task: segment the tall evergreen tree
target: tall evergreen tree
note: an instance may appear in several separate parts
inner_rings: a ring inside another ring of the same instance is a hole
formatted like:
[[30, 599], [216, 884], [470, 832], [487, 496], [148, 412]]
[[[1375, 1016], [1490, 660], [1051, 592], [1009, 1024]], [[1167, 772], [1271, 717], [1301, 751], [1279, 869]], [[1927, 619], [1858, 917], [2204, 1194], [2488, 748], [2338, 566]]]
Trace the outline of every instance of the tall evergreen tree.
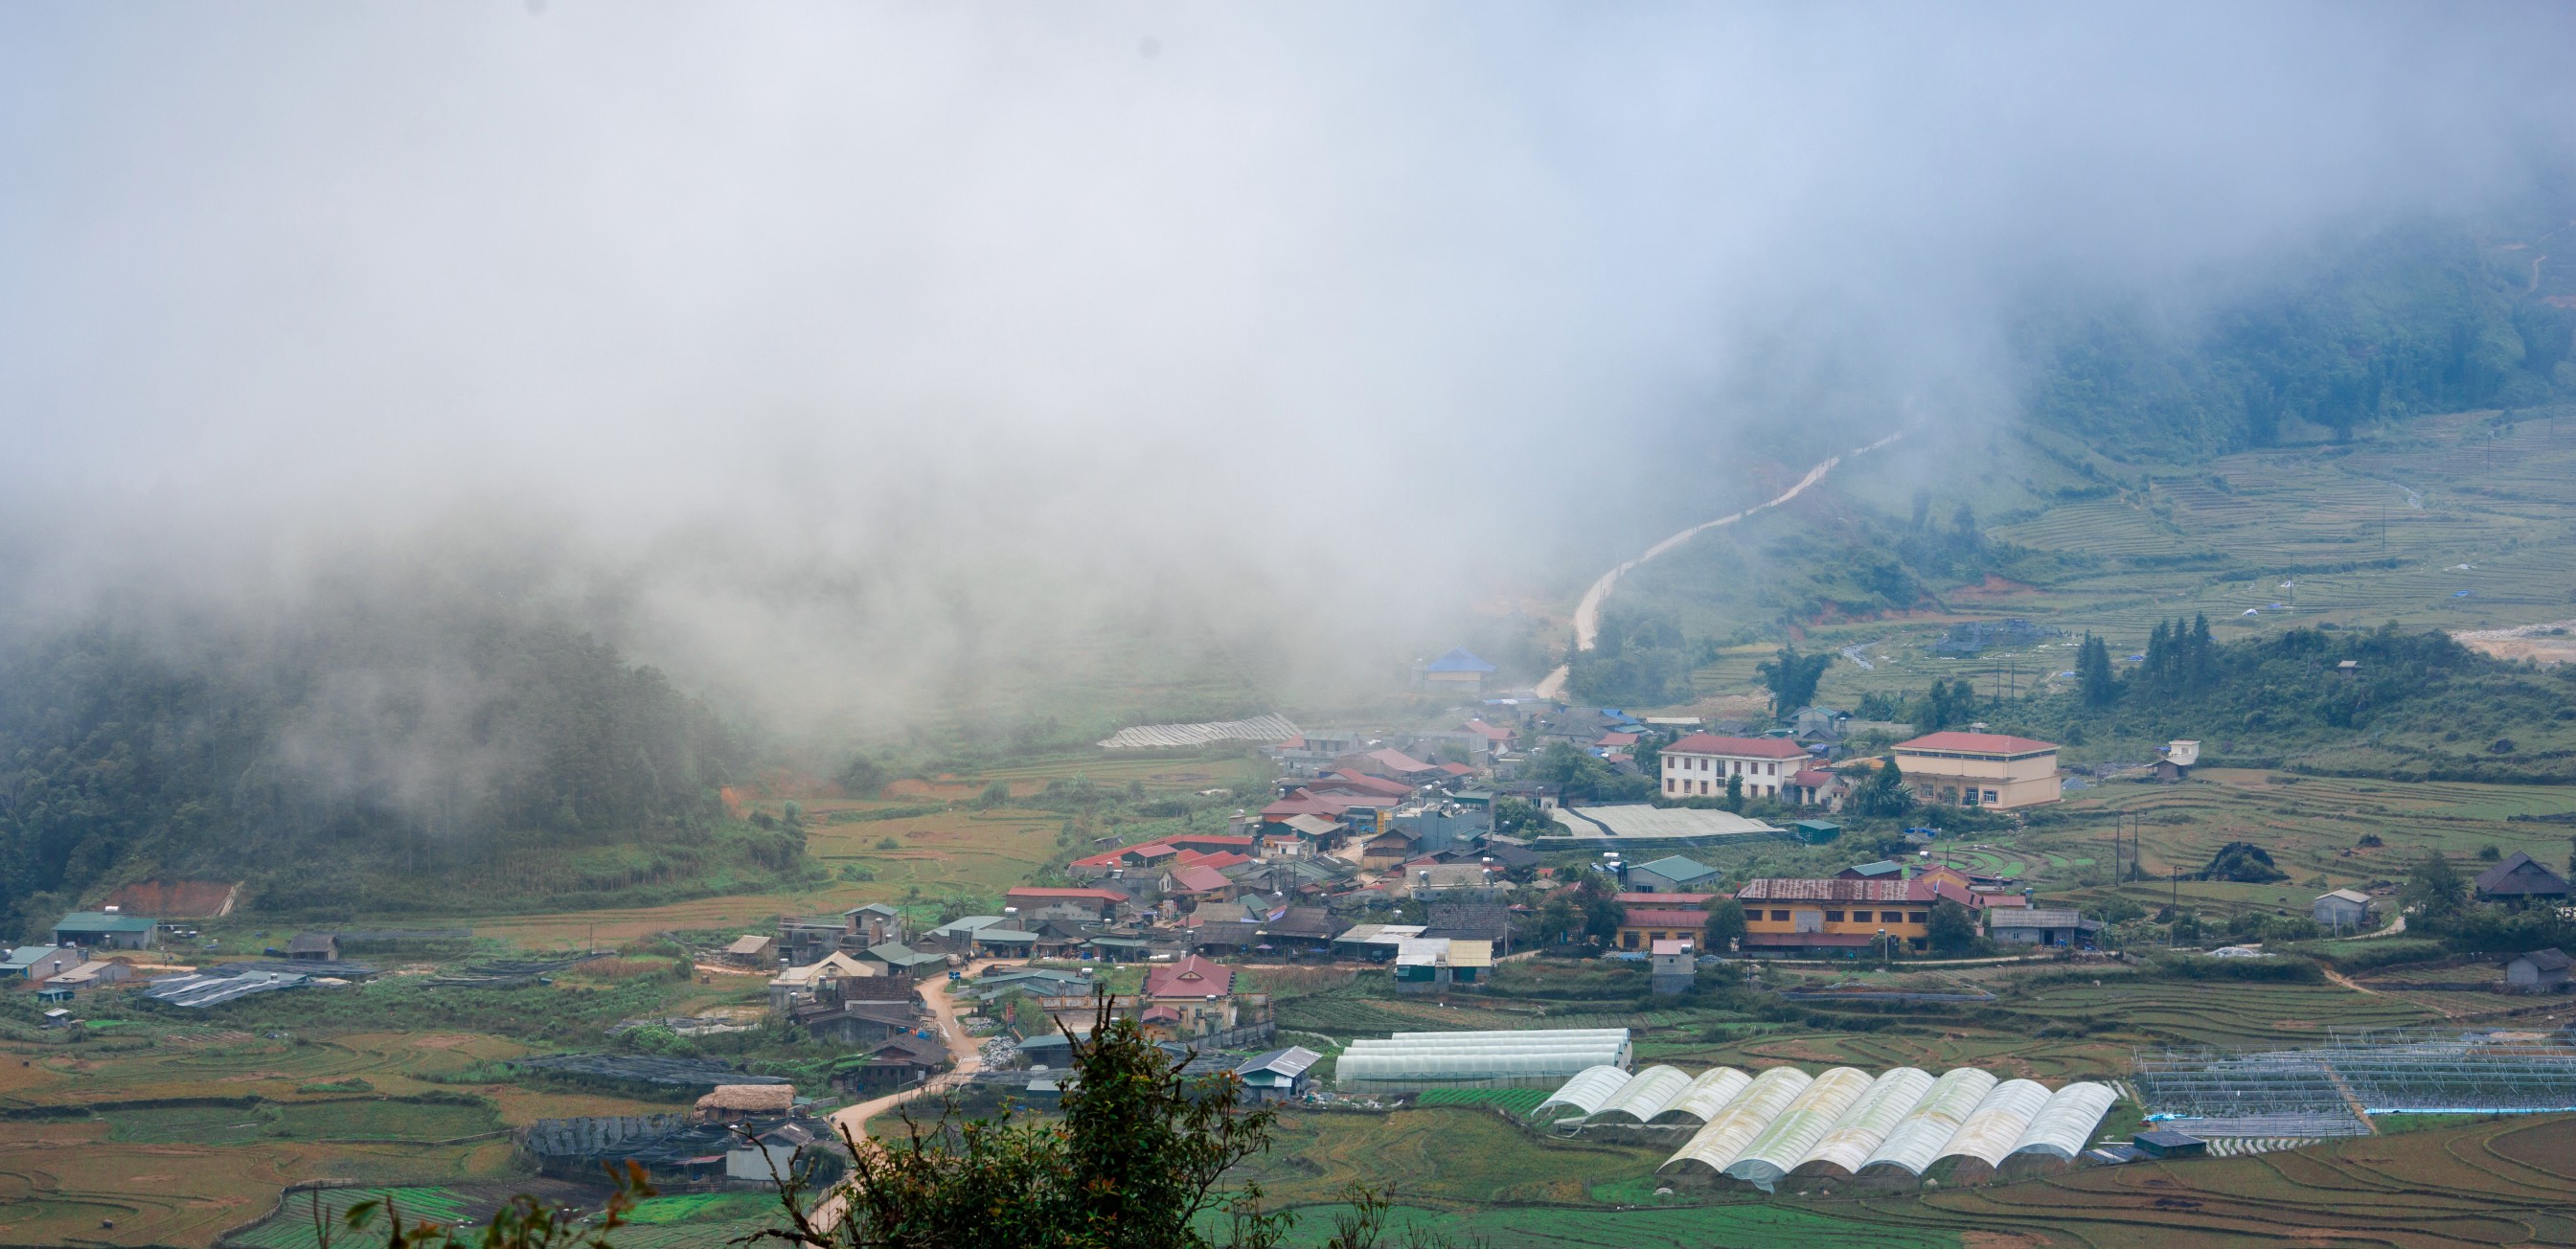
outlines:
[[2107, 707], [2119, 698], [2120, 685], [2112, 670], [2107, 644], [2099, 637], [2087, 631], [2080, 648], [2077, 670], [2081, 697], [2086, 707], [2097, 708]]

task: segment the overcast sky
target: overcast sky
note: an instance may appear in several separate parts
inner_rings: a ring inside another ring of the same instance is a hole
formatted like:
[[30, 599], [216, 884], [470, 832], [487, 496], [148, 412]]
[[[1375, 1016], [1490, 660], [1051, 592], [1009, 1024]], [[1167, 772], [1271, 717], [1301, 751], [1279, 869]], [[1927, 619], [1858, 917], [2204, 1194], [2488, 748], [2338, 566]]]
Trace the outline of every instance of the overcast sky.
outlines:
[[1203, 606], [1222, 628], [1301, 614], [1315, 587], [1387, 578], [1387, 617], [1412, 622], [1531, 575], [1516, 559], [1560, 547], [1644, 468], [1703, 460], [1719, 486], [1755, 432], [1738, 400], [1750, 371], [1787, 369], [1849, 389], [1854, 423], [2008, 419], [2012, 378], [1994, 343], [2002, 311], [2033, 289], [2161, 293], [2252, 266], [2329, 232], [2508, 196], [2576, 135], [2576, 7], [2542, 6], [663, 5], [552, 0], [544, 4], [15, 5], [0, 11], [0, 483], [15, 592], [62, 604], [130, 576], [257, 599], [356, 551], [381, 562], [525, 555], [579, 585], [614, 584], [637, 646], [702, 684], [754, 692], [795, 715], [901, 706], [911, 669], [953, 651], [958, 620], [1064, 619], [1141, 596]]

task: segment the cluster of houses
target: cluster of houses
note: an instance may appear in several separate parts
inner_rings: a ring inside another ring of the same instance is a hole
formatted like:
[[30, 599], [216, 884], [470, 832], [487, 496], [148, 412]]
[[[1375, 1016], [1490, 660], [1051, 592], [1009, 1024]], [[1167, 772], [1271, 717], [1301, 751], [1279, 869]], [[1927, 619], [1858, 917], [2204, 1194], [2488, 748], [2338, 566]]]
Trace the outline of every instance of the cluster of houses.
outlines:
[[823, 1147], [835, 1136], [831, 1126], [817, 1116], [814, 1101], [799, 1096], [793, 1085], [773, 1077], [735, 1077], [762, 1083], [718, 1084], [699, 1097], [689, 1112], [639, 1116], [598, 1116], [538, 1120], [512, 1133], [517, 1151], [539, 1174], [579, 1182], [595, 1181], [603, 1166], [623, 1170], [629, 1163], [644, 1169], [649, 1180], [663, 1192], [766, 1189], [805, 1166], [815, 1168], [810, 1178], [818, 1184], [830, 1184], [842, 1168], [839, 1152]]
[[154, 919], [124, 913], [112, 907], [99, 911], [73, 912], [54, 924], [50, 943], [12, 948], [0, 963], [0, 981], [17, 982], [33, 989], [42, 1003], [65, 1004], [84, 991], [130, 982], [136, 974], [132, 958], [117, 955], [148, 950], [156, 946], [160, 927]]

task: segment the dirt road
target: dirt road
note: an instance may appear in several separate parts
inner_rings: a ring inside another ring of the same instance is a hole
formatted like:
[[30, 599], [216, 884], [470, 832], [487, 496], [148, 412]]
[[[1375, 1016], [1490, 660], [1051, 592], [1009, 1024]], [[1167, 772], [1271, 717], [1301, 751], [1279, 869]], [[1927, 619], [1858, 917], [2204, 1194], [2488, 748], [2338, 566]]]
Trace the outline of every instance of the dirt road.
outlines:
[[[1601, 606], [1622, 575], [1710, 529], [1730, 525], [1760, 511], [1786, 504], [1827, 475], [1845, 456], [1831, 456], [1811, 468], [1797, 483], [1775, 499], [1678, 532], [1653, 545], [1638, 557], [1618, 565], [1598, 578], [1582, 597], [1575, 612], [1576, 650], [1591, 651], [1597, 642]], [[1559, 666], [1538, 684], [1534, 693], [1545, 700], [1560, 697], [1571, 667]], [[1885, 447], [1903, 436], [1902, 430], [1847, 454], [1857, 456]]]
[[[958, 1024], [956, 1006], [947, 981], [943, 978], [922, 982], [921, 995], [935, 1019], [939, 1033], [953, 1061], [952, 1069], [923, 1083], [839, 1110], [830, 1117], [835, 1134], [846, 1133], [854, 1142], [866, 1140], [868, 1120], [909, 1101], [953, 1088], [967, 1081], [981, 1067], [980, 1040], [967, 1035]], [[843, 1200], [836, 1192], [814, 1207], [811, 1217], [818, 1230], [836, 1226], [844, 1212]], [[994, 966], [1020, 966], [1025, 960], [987, 960], [972, 961], [965, 970], [970, 978]]]

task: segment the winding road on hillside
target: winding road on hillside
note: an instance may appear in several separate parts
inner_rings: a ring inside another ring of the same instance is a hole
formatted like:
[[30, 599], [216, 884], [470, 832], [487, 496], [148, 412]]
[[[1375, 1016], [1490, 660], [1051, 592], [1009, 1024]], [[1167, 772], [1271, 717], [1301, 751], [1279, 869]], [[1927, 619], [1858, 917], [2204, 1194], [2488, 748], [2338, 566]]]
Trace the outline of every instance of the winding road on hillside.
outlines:
[[[1594, 649], [1598, 637], [1600, 609], [1608, 594], [1623, 575], [1708, 530], [1730, 525], [1752, 514], [1787, 503], [1823, 478], [1847, 456], [1831, 456], [1811, 468], [1798, 482], [1776, 498], [1738, 512], [1682, 530], [1653, 545], [1640, 555], [1606, 572], [1592, 584], [1579, 603], [1575, 613], [1576, 648], [1579, 652]], [[1570, 672], [1570, 665], [1560, 665], [1538, 684], [1534, 693], [1542, 699], [1559, 698]], [[1902, 430], [1846, 454], [1856, 456], [1880, 449], [1904, 436]]]

